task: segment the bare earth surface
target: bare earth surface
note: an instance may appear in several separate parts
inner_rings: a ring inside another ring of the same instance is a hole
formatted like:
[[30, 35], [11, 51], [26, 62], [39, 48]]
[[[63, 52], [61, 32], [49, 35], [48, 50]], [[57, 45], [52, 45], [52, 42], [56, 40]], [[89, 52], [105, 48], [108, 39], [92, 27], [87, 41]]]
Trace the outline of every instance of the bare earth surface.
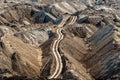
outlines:
[[3, 0], [5, 1], [0, 0], [0, 80], [58, 80], [120, 80], [120, 40], [120, 0], [24, 0], [26, 1], [20, 0]]

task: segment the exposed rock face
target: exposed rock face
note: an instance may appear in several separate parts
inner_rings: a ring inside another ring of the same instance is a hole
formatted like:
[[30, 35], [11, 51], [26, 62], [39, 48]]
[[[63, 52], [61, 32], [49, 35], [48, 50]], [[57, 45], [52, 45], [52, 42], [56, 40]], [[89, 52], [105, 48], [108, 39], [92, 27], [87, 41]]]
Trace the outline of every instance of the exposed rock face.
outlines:
[[16, 36], [22, 40], [26, 43], [35, 44], [33, 45], [39, 46], [49, 39], [49, 35], [48, 35], [47, 31], [43, 30], [39, 29], [41, 30], [37, 29], [27, 32], [19, 33], [14, 35]]
[[14, 73], [12, 69], [12, 65], [11, 58], [6, 56], [6, 55], [1, 49], [0, 52], [0, 66], [1, 64], [0, 68], [0, 72], [1, 70], [0, 75], [7, 77], [12, 77]]
[[[92, 78], [88, 72], [87, 74], [87, 70], [84, 68], [83, 64], [79, 63], [82, 61], [82, 57], [84, 57], [86, 53], [87, 45], [85, 45], [84, 41], [81, 39], [77, 37], [72, 38], [74, 37], [66, 37], [61, 43], [60, 48], [61, 52], [65, 54], [63, 55], [67, 58], [66, 61], [66, 65], [67, 69], [66, 72], [67, 70], [77, 77], [79, 77], [79, 79], [86, 80], [92, 80]], [[67, 79], [67, 76], [66, 77]]]
[[[42, 65], [41, 60], [42, 58], [41, 53], [42, 53], [40, 49], [37, 49], [32, 46], [28, 44], [23, 43], [20, 39], [18, 39], [15, 37], [9, 34], [7, 34], [3, 37], [2, 38], [2, 50], [4, 54], [3, 55], [4, 55], [3, 61], [7, 61], [5, 62], [7, 63], [2, 64], [1, 62], [1, 68], [3, 67], [9, 71], [12, 75], [14, 71], [17, 75], [20, 75], [30, 77], [36, 77], [40, 75], [40, 70]], [[7, 66], [5, 68], [4, 65], [4, 64]], [[8, 58], [7, 60], [5, 59], [4, 58]], [[2, 57], [2, 55], [0, 56]]]
[[70, 34], [71, 33], [74, 35], [72, 36], [77, 36], [81, 38], [89, 38], [99, 29], [97, 27], [91, 24], [83, 24], [85, 23], [81, 24], [76, 24], [78, 23], [75, 24], [71, 26], [66, 26], [66, 30], [65, 28], [66, 33]]
[[[16, 0], [11, 0], [7, 2], [12, 2], [14, 3], [0, 3], [0, 41], [1, 39], [0, 46], [0, 77], [5, 76], [9, 79], [15, 79], [17, 78], [12, 76], [22, 76], [20, 79], [25, 76], [30, 77], [36, 77], [40, 76], [47, 77], [54, 72], [56, 66], [54, 57], [51, 49], [55, 39], [59, 38], [56, 30], [62, 27], [63, 29], [60, 35], [64, 35], [63, 40], [59, 44], [58, 51], [62, 58], [63, 67], [61, 75], [57, 78], [64, 80], [70, 80], [68, 79], [77, 80], [94, 80], [93, 77], [97, 80], [101, 79], [106, 80], [110, 78], [119, 78], [120, 73], [119, 68], [119, 62], [120, 64], [119, 55], [119, 34], [115, 32], [119, 32], [119, 30], [113, 29], [109, 31], [107, 26], [111, 24], [116, 25], [117, 29], [120, 27], [120, 14], [119, 7], [120, 0], [61, 0], [37, 0], [32, 0], [34, 3], [31, 4], [31, 0], [26, 0], [21, 3], [19, 2], [14, 2]], [[35, 80], [36, 78], [32, 79]], [[116, 38], [117, 35], [117, 40]]]
[[119, 50], [119, 35], [118, 37], [120, 30], [120, 29], [113, 25], [111, 25], [107, 26], [108, 27], [102, 29], [95, 34], [90, 38], [89, 45], [91, 48], [91, 49], [87, 55], [84, 59], [85, 59], [85, 64], [86, 62], [87, 67], [94, 77], [101, 79], [106, 79], [111, 77], [120, 76], [119, 73], [120, 73], [119, 70], [120, 66], [119, 65], [119, 54], [120, 56], [119, 52], [120, 48]]
[[1, 38], [4, 34], [8, 33], [11, 34], [13, 34], [13, 32], [10, 27], [6, 26], [0, 26], [0, 34]]

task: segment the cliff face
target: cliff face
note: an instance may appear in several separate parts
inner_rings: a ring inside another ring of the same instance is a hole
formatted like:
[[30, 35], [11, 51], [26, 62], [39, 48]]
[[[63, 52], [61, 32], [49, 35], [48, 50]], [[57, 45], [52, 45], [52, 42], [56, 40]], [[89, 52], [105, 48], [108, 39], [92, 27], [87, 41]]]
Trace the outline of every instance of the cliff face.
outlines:
[[63, 52], [66, 62], [65, 67], [66, 65], [66, 70], [64, 74], [65, 76], [66, 74], [65, 79], [69, 79], [69, 76], [67, 76], [68, 73], [66, 72], [71, 72], [72, 74], [80, 79], [85, 80], [92, 80], [92, 78], [90, 74], [86, 72], [88, 71], [87, 70], [81, 62], [82, 62], [82, 58], [87, 54], [86, 50], [87, 52], [87, 45], [85, 45], [84, 41], [78, 37], [74, 37], [69, 35], [66, 35], [66, 36], [62, 42], [61, 41], [60, 50], [62, 54]]
[[87, 67], [92, 75], [97, 78], [102, 79], [104, 79], [112, 77], [118, 77], [120, 72], [119, 73], [119, 68], [120, 66], [118, 65], [119, 63], [119, 54], [120, 56], [119, 52], [120, 48], [119, 50], [119, 35], [120, 29], [113, 25], [110, 25], [106, 27], [97, 32], [90, 38], [89, 43], [88, 41], [90, 48], [91, 46], [91, 49], [88, 54], [84, 57], [84, 62], [86, 63]]
[[[42, 53], [40, 49], [37, 49], [32, 46], [28, 44], [23, 43], [21, 40], [9, 34], [5, 34], [3, 38], [2, 36], [1, 43], [1, 53], [3, 53], [3, 55], [6, 59], [7, 57], [8, 62], [7, 60], [3, 58], [3, 61], [7, 63], [3, 63], [1, 64], [0, 68], [4, 70], [5, 70], [7, 71], [2, 73], [6, 74], [8, 73], [14, 76], [15, 75], [20, 75], [24, 76], [35, 77], [39, 76], [40, 70], [42, 65], [41, 61], [42, 57], [41, 55]], [[3, 66], [5, 65], [6, 67]]]

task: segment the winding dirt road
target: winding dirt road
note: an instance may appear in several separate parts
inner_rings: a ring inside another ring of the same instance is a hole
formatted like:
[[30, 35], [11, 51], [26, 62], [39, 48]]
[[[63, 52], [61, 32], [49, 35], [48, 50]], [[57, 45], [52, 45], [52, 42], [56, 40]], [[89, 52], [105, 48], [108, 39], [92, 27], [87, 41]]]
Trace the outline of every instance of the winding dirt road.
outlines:
[[70, 21], [68, 24], [68, 25], [72, 25], [76, 22], [77, 18], [77, 16], [71, 16]]
[[71, 16], [66, 16], [61, 22], [58, 26], [58, 27], [57, 31], [58, 37], [54, 42], [52, 47], [52, 51], [55, 58], [56, 63], [56, 67], [54, 73], [53, 74], [49, 76], [49, 79], [57, 78], [61, 73], [63, 68], [63, 65], [61, 56], [58, 50], [59, 46], [59, 45], [61, 41], [64, 37], [64, 35], [62, 33], [63, 28], [62, 28], [66, 22], [69, 18]]
[[52, 50], [56, 61], [56, 68], [54, 72], [49, 78], [49, 79], [56, 78], [59, 76], [62, 71], [63, 65], [61, 56], [58, 50], [58, 47], [60, 42], [63, 38], [64, 37], [61, 31], [62, 31], [62, 28], [58, 28], [60, 29], [57, 29], [58, 38], [54, 41]]

